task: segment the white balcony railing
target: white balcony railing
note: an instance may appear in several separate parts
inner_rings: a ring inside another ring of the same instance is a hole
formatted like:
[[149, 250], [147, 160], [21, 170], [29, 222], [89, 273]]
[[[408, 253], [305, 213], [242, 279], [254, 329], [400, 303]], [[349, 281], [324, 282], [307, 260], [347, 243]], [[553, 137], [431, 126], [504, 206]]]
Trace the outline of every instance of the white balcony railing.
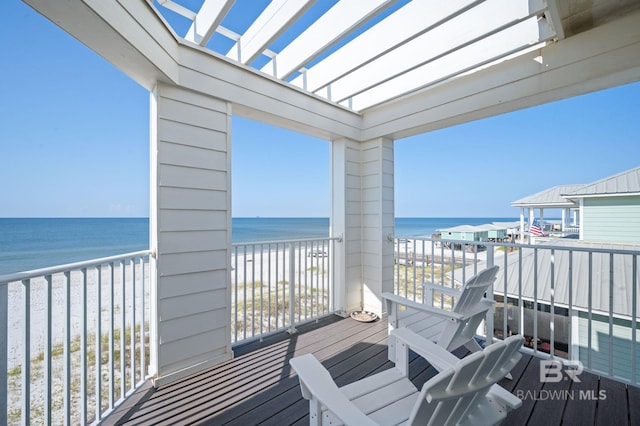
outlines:
[[262, 337], [281, 330], [295, 331], [295, 326], [331, 314], [333, 310], [333, 260], [336, 238], [233, 244], [232, 255], [231, 290], [232, 304], [231, 322], [232, 342], [235, 344]]
[[149, 306], [149, 250], [8, 275], [0, 276], [0, 390], [0, 424], [88, 424], [98, 422], [122, 402], [146, 379], [148, 370]]
[[[575, 241], [530, 245], [499, 243], [395, 238], [395, 266], [394, 289], [395, 293], [417, 301], [423, 301], [421, 282], [426, 281], [450, 287], [458, 287], [479, 270], [492, 265], [501, 266], [492, 290], [495, 307], [493, 314], [488, 316], [483, 330], [479, 330], [479, 335], [489, 340], [502, 337], [506, 334], [524, 334], [530, 352], [543, 357], [557, 357], [581, 362], [585, 370], [636, 386], [640, 384], [640, 336], [637, 329], [640, 276], [638, 265], [640, 250], [619, 248], [599, 248]], [[445, 309], [453, 305], [453, 300], [440, 299], [432, 301]]]

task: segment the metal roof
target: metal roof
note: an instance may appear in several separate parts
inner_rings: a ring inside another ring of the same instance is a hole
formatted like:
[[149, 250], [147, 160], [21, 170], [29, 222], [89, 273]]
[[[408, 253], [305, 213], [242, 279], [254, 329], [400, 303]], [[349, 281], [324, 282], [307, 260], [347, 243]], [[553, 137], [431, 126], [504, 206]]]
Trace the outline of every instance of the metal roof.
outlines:
[[[537, 260], [532, 248], [524, 247], [507, 255], [507, 268], [506, 287], [508, 296], [518, 297], [520, 289], [522, 297], [533, 301], [535, 288], [534, 279], [537, 275], [537, 300], [542, 303], [551, 304], [551, 284], [552, 264], [554, 273], [554, 301], [556, 305], [569, 305], [569, 260], [571, 256], [571, 268], [573, 292], [573, 306], [582, 309], [589, 309], [589, 253], [585, 251], [573, 251], [570, 257], [569, 250], [555, 249], [552, 257], [551, 249], [537, 249]], [[609, 304], [612, 303], [614, 314], [632, 316], [633, 278], [633, 255], [616, 255], [613, 264], [613, 275], [610, 274], [610, 254], [606, 252], [593, 252], [591, 256], [591, 287], [592, 307], [593, 311], [610, 312]], [[588, 243], [581, 241], [556, 239], [544, 245], [580, 247], [596, 250], [632, 250], [637, 253], [640, 247], [635, 245]], [[503, 293], [505, 285], [504, 266], [504, 258], [498, 258], [495, 263], [500, 267], [494, 286], [496, 292]], [[467, 277], [473, 275], [473, 265], [466, 270]], [[640, 283], [640, 269], [636, 269], [636, 283]], [[520, 253], [522, 257], [521, 275], [519, 271]], [[610, 294], [611, 284], [614, 294], [611, 303]], [[536, 268], [537, 274], [533, 273]], [[611, 275], [614, 280], [612, 284]]]
[[587, 196], [604, 195], [640, 193], [640, 166], [639, 167], [605, 178], [584, 186], [577, 190], [564, 192], [564, 195], [569, 198], [579, 198]]
[[271, 1], [197, 0], [159, 0], [153, 3], [178, 36], [235, 61], [356, 111], [360, 111], [477, 71], [540, 48], [559, 39], [584, 31], [605, 20], [615, 11], [637, 8], [637, 0], [600, 0], [588, 2], [565, 2], [534, 0], [453, 0], [440, 2], [423, 0], [275, 0]]
[[570, 200], [568, 200], [562, 195], [576, 191], [585, 185], [575, 184], [573, 185], [559, 185], [520, 199], [511, 203], [512, 206], [519, 207], [534, 207], [553, 208], [578, 207], [577, 204]]
[[482, 232], [487, 230], [478, 226], [466, 225], [460, 225], [458, 226], [443, 229], [439, 229], [440, 232]]

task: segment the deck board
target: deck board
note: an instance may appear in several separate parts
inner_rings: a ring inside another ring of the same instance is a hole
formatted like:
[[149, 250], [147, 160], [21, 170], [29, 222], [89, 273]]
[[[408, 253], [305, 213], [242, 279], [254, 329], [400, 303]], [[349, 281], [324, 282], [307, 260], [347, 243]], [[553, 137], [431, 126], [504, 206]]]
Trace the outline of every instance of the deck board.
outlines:
[[[364, 323], [332, 316], [313, 323], [301, 326], [293, 336], [282, 333], [234, 348], [234, 359], [182, 380], [155, 390], [147, 386], [140, 391], [137, 400], [117, 410], [104, 424], [141, 425], [174, 424], [224, 425], [308, 425], [308, 402], [302, 398], [297, 377], [288, 364], [292, 357], [312, 352], [329, 371], [336, 382], [341, 386], [393, 366], [387, 359], [387, 321]], [[541, 383], [539, 375], [540, 358], [525, 354], [512, 371], [512, 379], [503, 379], [499, 384], [514, 394], [528, 391], [529, 398], [523, 398], [523, 407], [510, 413], [505, 423], [510, 425], [598, 424], [640, 424], [640, 389], [585, 373], [580, 376], [581, 382], [564, 381], [557, 383]], [[409, 367], [411, 379], [418, 388], [437, 373], [434, 369], [417, 355], [411, 354]], [[573, 392], [574, 400], [563, 398], [543, 401], [530, 397], [541, 390]], [[579, 400], [579, 391], [606, 391], [607, 400]], [[460, 357], [465, 356], [465, 350], [454, 353]]]

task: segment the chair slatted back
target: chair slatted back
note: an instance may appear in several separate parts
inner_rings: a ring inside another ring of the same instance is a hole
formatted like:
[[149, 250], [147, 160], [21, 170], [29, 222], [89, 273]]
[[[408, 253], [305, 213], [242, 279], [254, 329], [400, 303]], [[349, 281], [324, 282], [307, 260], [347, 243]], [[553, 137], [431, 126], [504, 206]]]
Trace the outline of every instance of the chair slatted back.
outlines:
[[522, 345], [524, 340], [521, 336], [517, 335], [492, 345], [480, 352], [476, 352], [462, 359], [456, 366], [440, 373], [423, 385], [420, 396], [409, 420], [409, 424], [449, 425], [458, 423], [468, 418], [481, 404], [488, 404], [486, 396], [492, 385], [502, 379], [515, 365], [521, 356], [518, 351]]
[[475, 307], [479, 301], [483, 298], [489, 287], [495, 280], [499, 267], [497, 266], [493, 266], [483, 270], [471, 278], [464, 284], [461, 295], [456, 302], [453, 311], [464, 315], [468, 309]]

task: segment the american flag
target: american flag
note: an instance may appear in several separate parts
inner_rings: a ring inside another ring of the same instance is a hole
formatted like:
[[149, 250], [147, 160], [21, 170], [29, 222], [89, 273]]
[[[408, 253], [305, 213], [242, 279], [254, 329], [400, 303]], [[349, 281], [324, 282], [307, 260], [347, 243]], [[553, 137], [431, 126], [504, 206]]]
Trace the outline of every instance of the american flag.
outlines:
[[529, 228], [529, 232], [531, 236], [545, 236], [544, 232], [543, 231], [540, 226], [538, 219], [534, 219]]

